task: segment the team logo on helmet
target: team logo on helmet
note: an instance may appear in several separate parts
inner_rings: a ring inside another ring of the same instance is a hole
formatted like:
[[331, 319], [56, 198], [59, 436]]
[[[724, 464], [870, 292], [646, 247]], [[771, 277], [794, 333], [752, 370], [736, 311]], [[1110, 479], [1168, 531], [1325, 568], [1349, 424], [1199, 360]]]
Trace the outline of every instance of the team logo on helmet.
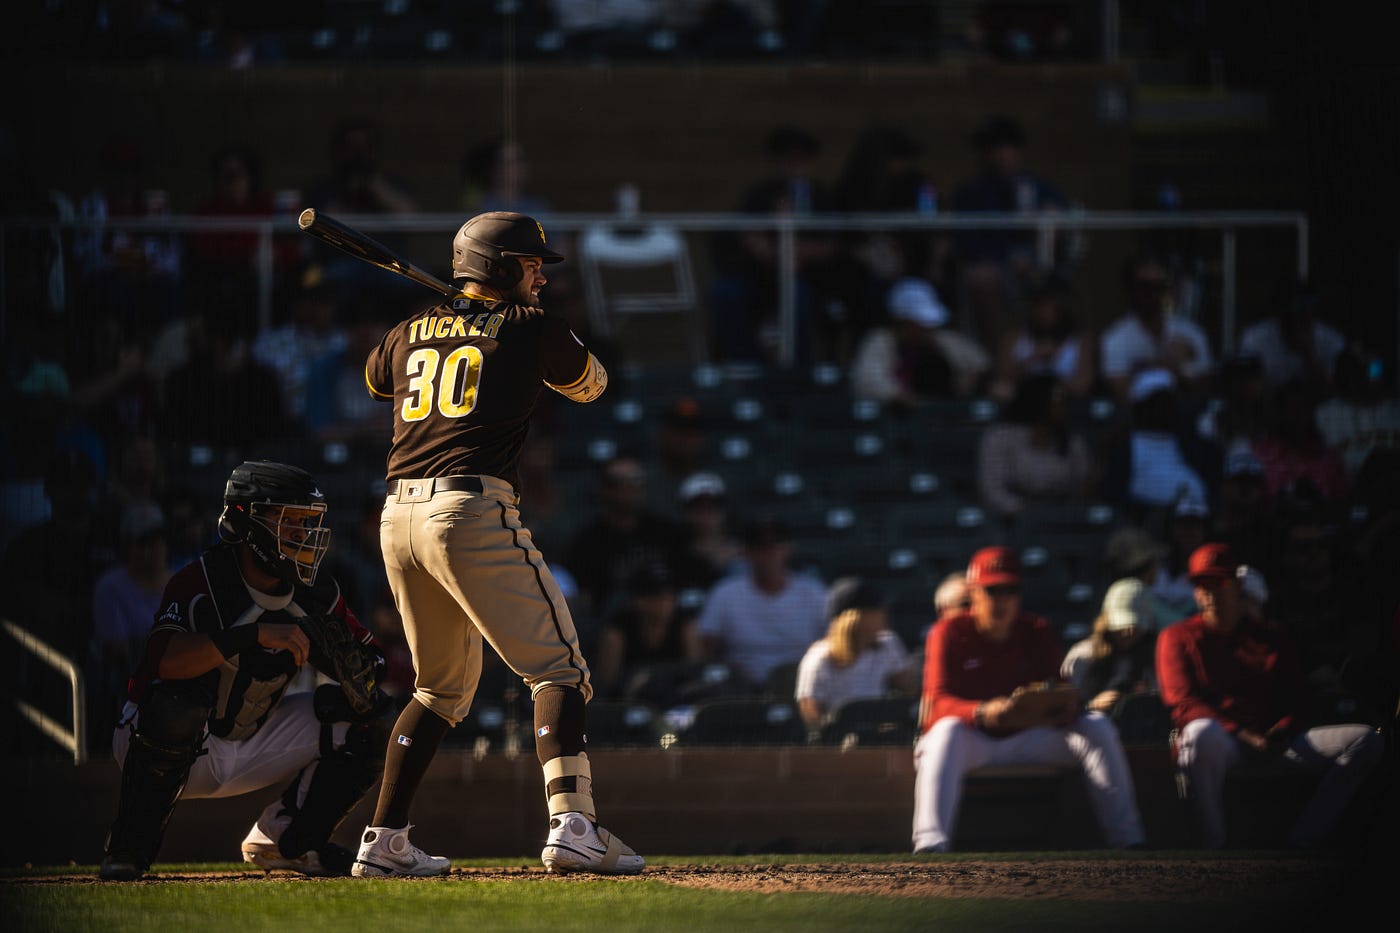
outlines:
[[542, 244], [547, 243], [547, 240], [541, 223], [535, 220], [535, 224], [539, 233], [540, 241]]

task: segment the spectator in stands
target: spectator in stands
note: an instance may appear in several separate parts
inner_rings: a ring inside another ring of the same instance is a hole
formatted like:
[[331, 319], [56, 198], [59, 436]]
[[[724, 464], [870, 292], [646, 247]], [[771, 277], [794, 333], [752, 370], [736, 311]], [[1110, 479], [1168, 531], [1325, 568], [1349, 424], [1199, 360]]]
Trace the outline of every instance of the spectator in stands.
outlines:
[[1209, 503], [1210, 487], [1206, 478], [1218, 475], [1218, 459], [1213, 448], [1202, 442], [1186, 423], [1176, 378], [1164, 368], [1142, 370], [1134, 376], [1128, 397], [1132, 405], [1125, 435], [1110, 446], [1105, 456], [1102, 490], [1105, 497], [1125, 509], [1132, 520], [1160, 534], [1164, 533], [1166, 521], [1177, 503], [1185, 497]]
[[50, 644], [62, 654], [72, 658], [85, 658], [91, 641], [93, 593], [96, 579], [116, 562], [116, 523], [99, 514], [96, 498], [100, 485], [96, 467], [88, 456], [76, 450], [60, 448], [52, 453], [45, 472], [44, 493], [50, 504], [50, 518], [25, 529], [12, 538], [0, 567], [6, 598], [6, 615]]
[[[346, 329], [338, 320], [338, 296], [324, 266], [313, 262], [300, 268], [286, 289], [285, 301], [287, 318], [285, 322], [258, 332], [250, 345], [253, 359], [274, 372], [277, 376], [289, 418], [297, 424], [305, 426], [310, 372], [326, 357], [341, 355], [346, 349], [348, 338]], [[362, 371], [364, 358], [362, 354], [357, 361]]]
[[532, 193], [529, 181], [529, 162], [519, 141], [493, 137], [475, 144], [464, 156], [461, 167], [462, 193], [462, 210], [469, 216], [488, 211], [514, 211], [536, 217], [549, 214], [553, 208], [549, 200]]
[[144, 333], [130, 329], [113, 314], [98, 314], [83, 327], [71, 329], [70, 336], [77, 338], [64, 357], [72, 385], [68, 400], [70, 413], [77, 423], [95, 433], [101, 440], [104, 452], [113, 451], [130, 435], [155, 433], [159, 417], [160, 392], [146, 368], [148, 349]]
[[[853, 288], [844, 298], [848, 317], [839, 335], [842, 346], [833, 356], [840, 361], [847, 359], [866, 331], [886, 317], [880, 299], [900, 277], [911, 276], [945, 287], [942, 265], [947, 249], [943, 236], [927, 230], [860, 230], [847, 232], [841, 237], [840, 254], [850, 265]], [[882, 124], [869, 126], [857, 137], [844, 162], [835, 187], [837, 209], [852, 214], [890, 213], [918, 213], [931, 215], [937, 212], [939, 191], [920, 161], [924, 152], [919, 142], [900, 127]]]
[[800, 715], [810, 731], [820, 730], [843, 703], [861, 699], [873, 699], [893, 695], [916, 695], [919, 675], [908, 649], [888, 625], [888, 597], [877, 585], [860, 577], [844, 577], [834, 582], [828, 591], [825, 612], [829, 625], [825, 636], [812, 644], [803, 655], [797, 669], [794, 695]]
[[1109, 579], [1133, 578], [1142, 582], [1148, 591], [1153, 613], [1153, 628], [1157, 631], [1195, 611], [1194, 596], [1190, 607], [1178, 606], [1157, 596], [1156, 587], [1165, 575], [1166, 545], [1146, 529], [1130, 524], [1117, 529], [1108, 537], [1105, 547], [1103, 568]]
[[[210, 191], [194, 212], [195, 216], [230, 219], [272, 219], [277, 214], [273, 194], [265, 188], [260, 159], [250, 147], [231, 143], [216, 150], [210, 160]], [[190, 273], [195, 287], [226, 289], [249, 307], [256, 301], [257, 269], [260, 234], [255, 229], [193, 232], [189, 235]], [[304, 250], [302, 240], [283, 235], [274, 238], [274, 266], [279, 278], [293, 267]]]
[[1093, 332], [1077, 324], [1074, 318], [1068, 284], [1055, 275], [1043, 276], [1027, 296], [1023, 321], [1018, 328], [1008, 332], [997, 350], [994, 375], [988, 391], [994, 397], [1004, 401], [1012, 397], [1018, 384], [1026, 376], [1047, 372], [1058, 375], [1072, 399], [1084, 399], [1097, 387], [1097, 340]]
[[1142, 847], [1145, 837], [1127, 759], [1112, 721], [1101, 713], [1081, 710], [1071, 688], [1062, 688], [1040, 716], [1028, 714], [1026, 692], [1035, 684], [1056, 680], [1064, 651], [1059, 636], [1045, 619], [1022, 609], [1019, 560], [1009, 547], [988, 547], [974, 552], [966, 573], [973, 606], [933, 627], [928, 635], [925, 657], [921, 734], [915, 748], [915, 800], [912, 843], [916, 852], [949, 852], [955, 841], [956, 820], [966, 772], [982, 766], [1031, 764], [1076, 766], [1082, 769], [1093, 808], [1106, 844], [1114, 848]]
[[580, 607], [594, 626], [614, 609], [614, 600], [623, 596], [626, 580], [640, 565], [657, 564], [666, 568], [672, 577], [676, 576], [680, 561], [682, 538], [678, 525], [646, 508], [646, 491], [649, 477], [642, 463], [629, 453], [619, 453], [599, 463], [595, 476], [595, 508], [593, 516], [572, 534], [562, 564], [575, 578], [580, 591]]
[[308, 204], [332, 214], [395, 214], [412, 213], [419, 209], [416, 199], [406, 191], [403, 185], [386, 174], [380, 164], [378, 127], [368, 119], [348, 118], [336, 124], [328, 144], [329, 174], [309, 187]]
[[1385, 737], [1370, 723], [1344, 723], [1312, 726], [1305, 717], [1309, 701], [1294, 642], [1282, 629], [1248, 620], [1242, 615], [1239, 566], [1227, 545], [1212, 541], [1198, 549], [1189, 561], [1201, 612], [1164, 629], [1158, 639], [1156, 665], [1162, 700], [1170, 708], [1177, 735], [1175, 750], [1177, 765], [1186, 780], [1203, 848], [1220, 848], [1227, 844], [1223, 786], [1229, 769], [1246, 761], [1271, 762], [1281, 768], [1306, 770], [1323, 776], [1313, 796], [1291, 827], [1288, 843], [1301, 848], [1330, 843], [1352, 799], [1384, 753]]
[[200, 309], [189, 333], [190, 349], [187, 361], [169, 373], [164, 386], [165, 414], [161, 427], [168, 438], [180, 444], [196, 444], [225, 449], [244, 449], [254, 444], [284, 437], [287, 430], [282, 397], [276, 374], [251, 356], [242, 320], [230, 310], [215, 304]]
[[1308, 283], [1287, 279], [1278, 285], [1272, 298], [1272, 314], [1245, 328], [1239, 337], [1239, 353], [1259, 359], [1266, 388], [1271, 392], [1291, 380], [1300, 379], [1312, 383], [1325, 393], [1331, 389], [1336, 361], [1347, 345], [1345, 335], [1318, 318], [1319, 303], [1317, 294]]
[[1203, 500], [1187, 497], [1177, 502], [1166, 525], [1165, 534], [1166, 545], [1161, 571], [1150, 587], [1152, 594], [1162, 603], [1171, 608], [1175, 617], [1171, 621], [1193, 614], [1196, 610], [1194, 587], [1188, 571], [1189, 556], [1200, 546], [1212, 538], [1210, 507]]
[[641, 564], [631, 573], [625, 584], [625, 600], [601, 622], [595, 661], [591, 668], [593, 685], [598, 696], [611, 699], [623, 697], [631, 677], [645, 667], [657, 663], [674, 663], [698, 659], [699, 650], [694, 631], [693, 619], [687, 619], [679, 611], [676, 584], [669, 569], [660, 564]]
[[138, 135], [119, 129], [98, 144], [98, 179], [96, 185], [78, 201], [78, 219], [94, 223], [95, 227], [74, 232], [72, 262], [79, 275], [78, 288], [88, 301], [87, 314], [112, 316], [124, 333], [150, 333], [177, 315], [182, 290], [184, 257], [177, 234], [158, 230], [136, 231], [122, 226], [120, 221], [161, 219], [170, 212], [169, 194], [149, 168], [146, 151]]
[[1095, 465], [1086, 438], [1070, 424], [1068, 389], [1056, 373], [1044, 372], [1023, 376], [1000, 421], [985, 428], [977, 444], [976, 478], [980, 501], [991, 514], [1013, 520], [1029, 502], [1083, 499], [1096, 487]]
[[1316, 412], [1317, 427], [1325, 444], [1339, 453], [1345, 465], [1349, 483], [1353, 486], [1372, 452], [1378, 449], [1400, 450], [1400, 397], [1394, 392], [1393, 380], [1387, 379], [1381, 357], [1353, 342], [1337, 357], [1332, 382], [1334, 393], [1318, 405]]
[[717, 473], [698, 470], [681, 483], [678, 494], [685, 545], [685, 554], [682, 560], [679, 581], [683, 590], [706, 592], [722, 578], [744, 570], [744, 545], [731, 526], [727, 486]]
[[121, 510], [118, 531], [119, 562], [102, 573], [95, 581], [92, 594], [92, 639], [88, 656], [90, 711], [100, 718], [89, 721], [102, 746], [107, 744], [107, 731], [114, 726], [121, 701], [125, 698], [126, 682], [144, 652], [145, 640], [161, 607], [160, 601], [171, 573], [163, 512], [154, 501], [132, 501]]
[[1267, 410], [1269, 398], [1258, 357], [1235, 354], [1222, 361], [1217, 380], [1218, 389], [1208, 398], [1196, 421], [1196, 433], [1219, 450], [1228, 451], [1240, 447], [1249, 447], [1264, 435], [1268, 425]]
[[990, 359], [980, 345], [948, 326], [952, 317], [931, 283], [909, 276], [894, 283], [887, 296], [887, 325], [878, 325], [867, 330], [855, 350], [850, 367], [851, 389], [856, 398], [878, 401], [893, 411], [913, 408], [931, 399], [972, 396], [982, 387], [990, 367]]
[[1271, 563], [1274, 550], [1273, 506], [1264, 481], [1262, 464], [1247, 445], [1237, 444], [1225, 455], [1221, 478], [1217, 486], [1217, 503], [1214, 509], [1214, 532], [1216, 539], [1229, 544], [1237, 558], [1253, 565], [1263, 566]]
[[[935, 616], [932, 622], [921, 630], [917, 647], [914, 653], [915, 661], [920, 672], [924, 669], [924, 654], [930, 630], [950, 617], [966, 611], [971, 607], [971, 598], [967, 583], [965, 570], [958, 570], [946, 575], [934, 592], [933, 603], [935, 611]], [[926, 710], [927, 696], [921, 696], [918, 723], [926, 723]]]
[[647, 463], [648, 476], [648, 507], [659, 514], [678, 519], [680, 501], [678, 495], [680, 485], [690, 476], [709, 465], [711, 433], [705, 413], [694, 398], [685, 395], [668, 405], [657, 420], [654, 438]]
[[166, 465], [156, 439], [149, 434], [131, 434], [122, 438], [112, 469], [105, 478], [99, 498], [107, 507], [118, 512], [134, 502], [160, 502], [166, 491], [168, 479]]
[[[713, 242], [713, 273], [707, 294], [712, 321], [715, 357], [722, 361], [761, 361], [773, 358], [779, 342], [778, 239], [776, 231], [756, 230], [719, 234]], [[766, 138], [764, 149], [769, 173], [745, 190], [736, 209], [743, 214], [804, 216], [833, 209], [835, 201], [827, 186], [814, 175], [822, 143], [804, 129], [787, 125], [776, 127]], [[825, 279], [830, 273], [839, 240], [829, 232], [799, 234], [796, 241], [796, 355], [799, 362], [813, 359], [813, 337], [831, 295]]]
[[[983, 347], [998, 348], [1013, 325], [1013, 315], [1038, 276], [1049, 270], [1041, 269], [1036, 256], [1036, 231], [1028, 229], [979, 229], [959, 232], [955, 240], [955, 255], [959, 265], [961, 280], [969, 303], [967, 309]], [[1027, 167], [1028, 139], [1021, 122], [1001, 114], [989, 117], [971, 138], [979, 161], [979, 171], [954, 191], [951, 206], [957, 213], [1034, 213], [1063, 210], [1069, 206], [1068, 200], [1052, 182]]]
[[364, 389], [364, 361], [385, 332], [386, 326], [381, 322], [360, 322], [341, 329], [338, 325], [321, 337], [327, 343], [340, 344], [339, 348], [315, 353], [314, 359], [305, 367], [303, 425], [314, 441], [345, 443], [365, 450], [382, 448], [386, 453], [392, 430], [385, 407], [370, 396]]
[[[332, 132], [327, 151], [329, 165], [327, 175], [307, 185], [306, 204], [332, 215], [367, 214], [405, 214], [419, 211], [419, 204], [403, 182], [390, 176], [380, 165], [379, 127], [370, 120], [353, 116], [339, 122]], [[323, 244], [313, 243], [306, 253], [309, 261], [322, 263], [327, 276], [345, 299], [344, 322], [371, 318], [381, 308], [421, 297], [421, 287], [399, 276], [389, 275], [369, 264]], [[374, 232], [374, 236], [392, 249], [402, 248], [397, 235]]]
[[825, 631], [826, 586], [816, 577], [795, 572], [791, 565], [793, 542], [786, 524], [773, 517], [763, 516], [754, 519], [745, 527], [744, 538], [747, 572], [723, 578], [710, 590], [696, 622], [702, 659], [728, 663], [753, 692], [762, 688], [773, 669], [784, 664], [799, 662], [805, 651]]
[[1193, 397], [1208, 387], [1215, 365], [1209, 341], [1205, 333], [1196, 323], [1173, 313], [1168, 300], [1170, 285], [1167, 269], [1153, 257], [1137, 256], [1125, 263], [1123, 281], [1128, 309], [1103, 331], [1100, 341], [1100, 373], [1121, 401], [1129, 401], [1136, 376], [1144, 370], [1166, 369], [1186, 396]]
[[1351, 493], [1345, 462], [1338, 451], [1328, 446], [1318, 426], [1316, 413], [1320, 400], [1316, 383], [1296, 377], [1281, 384], [1272, 393], [1271, 416], [1267, 430], [1250, 448], [1260, 462], [1266, 491], [1270, 499], [1277, 500], [1290, 492], [1296, 484], [1307, 483], [1325, 501], [1336, 504], [1344, 503]]
[[1156, 631], [1155, 609], [1150, 592], [1140, 579], [1128, 577], [1116, 581], [1106, 591], [1100, 612], [1093, 623], [1089, 635], [1071, 646], [1061, 663], [1060, 676], [1074, 685], [1085, 708], [1112, 716], [1115, 707], [1124, 696], [1156, 691], [1154, 662]]

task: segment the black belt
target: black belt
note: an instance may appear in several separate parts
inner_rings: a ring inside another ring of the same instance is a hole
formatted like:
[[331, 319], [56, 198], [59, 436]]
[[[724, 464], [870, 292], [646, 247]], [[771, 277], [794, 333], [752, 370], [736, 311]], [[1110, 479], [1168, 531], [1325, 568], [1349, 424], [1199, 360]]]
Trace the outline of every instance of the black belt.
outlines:
[[480, 477], [473, 475], [460, 475], [420, 479], [390, 481], [387, 485], [387, 495], [398, 495], [401, 489], [408, 485], [418, 485], [425, 488], [430, 487], [434, 492], [441, 491], [447, 491], [483, 493], [484, 487]]

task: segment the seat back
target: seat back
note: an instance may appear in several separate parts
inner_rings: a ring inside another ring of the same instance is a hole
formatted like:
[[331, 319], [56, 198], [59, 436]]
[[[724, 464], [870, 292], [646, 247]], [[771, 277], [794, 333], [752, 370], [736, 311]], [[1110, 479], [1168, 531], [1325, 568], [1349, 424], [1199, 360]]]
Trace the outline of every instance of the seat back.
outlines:
[[[596, 335], [639, 346], [628, 357], [656, 362], [705, 362], [708, 358], [708, 341], [686, 238], [675, 228], [651, 224], [626, 226], [598, 223], [587, 226], [579, 239], [577, 254], [591, 328]], [[662, 320], [658, 326], [633, 336], [634, 317], [680, 316], [683, 327], [675, 327], [675, 320]]]
[[909, 697], [881, 697], [851, 700], [838, 707], [822, 731], [821, 738], [823, 744], [840, 745], [911, 745], [917, 735], [917, 716], [919, 699]]
[[677, 745], [687, 746], [803, 745], [807, 740], [807, 731], [793, 701], [774, 698], [743, 697], [712, 700], [697, 704], [688, 722], [679, 728], [675, 735]]

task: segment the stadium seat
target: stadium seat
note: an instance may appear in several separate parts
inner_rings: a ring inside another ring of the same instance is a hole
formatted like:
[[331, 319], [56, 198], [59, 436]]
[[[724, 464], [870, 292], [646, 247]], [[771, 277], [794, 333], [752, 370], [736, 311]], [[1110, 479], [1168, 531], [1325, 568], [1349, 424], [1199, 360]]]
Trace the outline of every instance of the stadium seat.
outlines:
[[793, 701], [773, 698], [735, 697], [707, 701], [696, 705], [688, 721], [674, 733], [674, 744], [684, 746], [804, 745], [807, 741], [807, 731]]
[[590, 747], [601, 748], [627, 747], [634, 748], [656, 747], [659, 743], [661, 732], [657, 712], [651, 705], [623, 701], [595, 700], [587, 706], [587, 736]]
[[830, 720], [822, 729], [821, 742], [828, 745], [891, 746], [912, 745], [917, 733], [918, 698], [902, 697], [881, 697], [848, 701], [835, 710]]

